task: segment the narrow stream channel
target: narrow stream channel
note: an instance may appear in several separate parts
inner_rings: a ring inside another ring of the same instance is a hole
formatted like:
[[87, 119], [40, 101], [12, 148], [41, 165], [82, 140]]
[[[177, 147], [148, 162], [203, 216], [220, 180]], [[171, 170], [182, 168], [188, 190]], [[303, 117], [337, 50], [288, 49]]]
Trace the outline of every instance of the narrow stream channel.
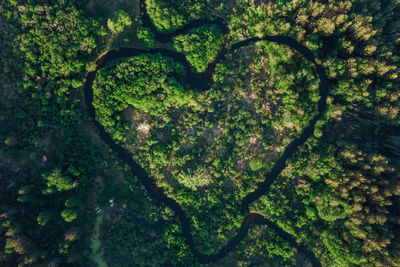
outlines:
[[[287, 233], [276, 224], [257, 213], [249, 212], [249, 205], [264, 195], [286, 166], [286, 162], [313, 133], [317, 122], [322, 116], [326, 108], [326, 102], [328, 94], [328, 80], [323, 67], [315, 62], [314, 54], [307, 48], [291, 37], [283, 36], [266, 36], [261, 38], [253, 38], [236, 43], [229, 48], [224, 49], [204, 73], [197, 73], [193, 72], [184, 54], [165, 49], [157, 49], [150, 51], [146, 51], [134, 48], [122, 47], [117, 51], [109, 51], [96, 60], [97, 69], [87, 74], [84, 86], [87, 111], [99, 132], [101, 139], [126, 162], [144, 186], [150, 196], [172, 209], [181, 222], [181, 230], [191, 251], [201, 264], [221, 259], [230, 251], [247, 235], [249, 228], [253, 225], [266, 225], [278, 233], [293, 246], [306, 255], [314, 266], [322, 266], [313, 252], [309, 250], [303, 245], [297, 243], [294, 237]], [[95, 110], [92, 104], [93, 98], [92, 86], [96, 76], [97, 71], [112, 61], [120, 58], [137, 56], [143, 53], [159, 53], [163, 56], [172, 58], [183, 65], [187, 72], [182, 81], [188, 83], [191, 87], [200, 90], [206, 90], [211, 87], [213, 73], [217, 62], [224, 54], [252, 44], [261, 40], [283, 44], [297, 51], [314, 64], [320, 81], [319, 86], [320, 99], [318, 103], [318, 110], [316, 114], [299, 136], [288, 145], [282, 155], [262, 182], [258, 183], [255, 190], [243, 198], [242, 205], [242, 213], [247, 215], [236, 235], [215, 254], [205, 254], [196, 249], [191, 231], [191, 221], [178, 203], [166, 195], [163, 188], [157, 186], [142, 167], [135, 161], [127, 150], [116, 143], [95, 118]], [[199, 26], [209, 24], [217, 25], [223, 33], [228, 33], [228, 28], [222, 19], [217, 19], [212, 21], [204, 20], [197, 20], [187, 25], [183, 28], [173, 33], [165, 34], [157, 32], [145, 9], [143, 0], [141, 7], [143, 16], [144, 26], [152, 28], [158, 42], [171, 42], [174, 36], [185, 33]]]

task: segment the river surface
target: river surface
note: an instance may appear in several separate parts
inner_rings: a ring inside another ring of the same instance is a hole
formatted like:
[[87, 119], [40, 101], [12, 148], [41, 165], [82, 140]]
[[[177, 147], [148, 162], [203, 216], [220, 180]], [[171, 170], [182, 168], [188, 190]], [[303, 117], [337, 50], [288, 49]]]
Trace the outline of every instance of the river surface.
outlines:
[[[96, 60], [97, 69], [87, 74], [84, 86], [86, 103], [88, 112], [98, 130], [100, 137], [111, 149], [117, 153], [122, 160], [130, 166], [132, 171], [144, 186], [148, 194], [154, 199], [168, 206], [180, 220], [182, 233], [191, 251], [200, 263], [207, 263], [221, 259], [239, 243], [247, 235], [249, 228], [255, 225], [265, 225], [274, 230], [299, 251], [306, 255], [314, 266], [322, 266], [314, 253], [301, 244], [297, 244], [295, 238], [286, 232], [276, 224], [258, 213], [249, 212], [249, 205], [264, 195], [286, 166], [286, 162], [309, 137], [313, 135], [316, 123], [322, 116], [326, 108], [326, 102], [328, 94], [328, 80], [323, 67], [316, 63], [314, 53], [293, 38], [285, 36], [266, 36], [261, 38], [253, 38], [236, 43], [229, 48], [224, 48], [213, 63], [212, 62], [204, 73], [197, 73], [193, 71], [184, 54], [166, 49], [157, 49], [149, 51], [127, 47], [121, 47], [118, 51], [110, 50]], [[247, 215], [236, 235], [215, 254], [204, 254], [196, 248], [191, 231], [191, 221], [179, 204], [165, 193], [163, 188], [157, 186], [154, 181], [147, 173], [144, 168], [135, 161], [127, 150], [115, 142], [100, 123], [95, 118], [95, 110], [92, 104], [93, 98], [92, 86], [98, 70], [105, 66], [110, 62], [120, 58], [137, 56], [143, 53], [159, 53], [163, 56], [172, 58], [183, 65], [187, 72], [181, 77], [180, 81], [199, 90], [208, 90], [213, 82], [212, 77], [216, 64], [224, 54], [255, 43], [261, 40], [285, 45], [295, 50], [315, 65], [319, 80], [319, 95], [318, 110], [307, 126], [303, 129], [302, 133], [287, 146], [284, 152], [262, 182], [258, 183], [255, 190], [244, 197], [242, 204], [242, 213]], [[157, 32], [150, 18], [142, 1], [141, 8], [144, 25], [154, 31], [157, 42], [171, 42], [174, 36], [186, 33], [192, 29], [203, 25], [212, 24], [217, 25], [223, 33], [229, 33], [228, 28], [222, 19], [218, 18], [214, 20], [196, 20], [175, 32], [166, 34]], [[126, 218], [143, 226], [146, 223], [129, 211]]]

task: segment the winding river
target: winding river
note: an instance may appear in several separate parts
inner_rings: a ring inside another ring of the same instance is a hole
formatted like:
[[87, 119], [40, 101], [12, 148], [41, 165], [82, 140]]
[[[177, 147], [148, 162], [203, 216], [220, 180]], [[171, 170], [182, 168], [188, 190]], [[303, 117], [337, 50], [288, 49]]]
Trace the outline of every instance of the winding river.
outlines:
[[[87, 110], [97, 129], [101, 138], [112, 150], [116, 152], [123, 161], [128, 164], [145, 188], [148, 194], [154, 199], [168, 206], [180, 220], [182, 233], [191, 251], [200, 263], [207, 263], [221, 259], [230, 251], [247, 235], [249, 228], [255, 225], [265, 225], [274, 230], [299, 251], [306, 255], [314, 266], [322, 266], [314, 253], [301, 244], [297, 244], [295, 238], [268, 219], [257, 213], [249, 212], [249, 205], [264, 195], [272, 184], [277, 178], [286, 165], [286, 160], [292, 156], [303, 143], [313, 134], [316, 123], [321, 117], [326, 108], [326, 102], [328, 94], [328, 79], [322, 66], [316, 63], [314, 55], [310, 50], [292, 38], [284, 36], [266, 36], [261, 38], [253, 38], [233, 44], [230, 48], [224, 48], [220, 53], [215, 61], [209, 65], [208, 69], [203, 73], [194, 73], [186, 59], [184, 54], [165, 49], [157, 49], [148, 51], [127, 47], [122, 47], [117, 51], [110, 50], [96, 60], [97, 69], [87, 74], [84, 86]], [[243, 221], [240, 228], [235, 236], [215, 254], [204, 254], [196, 248], [191, 231], [191, 221], [179, 204], [165, 193], [163, 188], [157, 186], [142, 167], [135, 161], [127, 150], [116, 143], [95, 118], [95, 110], [92, 104], [93, 96], [92, 86], [96, 76], [97, 71], [112, 61], [124, 57], [131, 57], [146, 53], [159, 53], [164, 56], [172, 58], [183, 65], [188, 73], [182, 79], [193, 88], [204, 90], [208, 89], [212, 82], [212, 76], [217, 62], [224, 54], [249, 45], [261, 40], [283, 44], [297, 51], [314, 64], [320, 81], [319, 86], [319, 92], [320, 98], [317, 113], [303, 130], [301, 134], [288, 145], [282, 155], [262, 182], [258, 183], [255, 190], [243, 198], [242, 205], [242, 214], [249, 214]], [[174, 36], [186, 33], [191, 29], [202, 25], [215, 24], [225, 33], [229, 32], [228, 27], [221, 18], [211, 21], [202, 19], [194, 21], [177, 31], [167, 34], [157, 32], [146, 11], [144, 1], [142, 1], [141, 8], [144, 26], [150, 28], [155, 34], [157, 42], [171, 42]], [[127, 220], [146, 224], [132, 213], [128, 213]]]

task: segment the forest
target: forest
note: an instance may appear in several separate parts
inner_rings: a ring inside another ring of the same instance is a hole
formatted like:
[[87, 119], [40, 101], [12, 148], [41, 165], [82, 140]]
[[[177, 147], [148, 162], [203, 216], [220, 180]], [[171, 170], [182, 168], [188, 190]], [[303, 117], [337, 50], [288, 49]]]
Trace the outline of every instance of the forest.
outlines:
[[117, 0], [2, 0], [0, 4], [0, 93], [0, 266], [350, 266], [400, 266], [400, 0], [280, 0], [268, 1], [246, 0]]

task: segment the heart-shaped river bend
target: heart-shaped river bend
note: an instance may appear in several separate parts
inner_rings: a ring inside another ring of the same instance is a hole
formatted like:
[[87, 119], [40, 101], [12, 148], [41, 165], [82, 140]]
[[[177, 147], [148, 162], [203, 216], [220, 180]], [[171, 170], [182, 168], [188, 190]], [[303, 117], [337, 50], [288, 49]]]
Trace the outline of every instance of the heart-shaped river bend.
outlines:
[[[84, 88], [87, 107], [103, 141], [128, 164], [152, 198], [168, 206], [180, 220], [182, 232], [192, 253], [203, 263], [219, 260], [245, 237], [251, 225], [266, 225], [274, 230], [307, 256], [314, 266], [321, 266], [315, 255], [304, 246], [296, 243], [295, 239], [272, 222], [257, 213], [249, 212], [249, 205], [265, 193], [286, 166], [286, 162], [313, 133], [317, 122], [325, 111], [328, 92], [328, 81], [323, 67], [317, 64], [312, 52], [293, 38], [282, 36], [267, 36], [260, 38], [252, 38], [221, 49], [218, 56], [203, 73], [194, 72], [184, 54], [165, 49], [147, 51], [122, 46], [118, 51], [109, 51], [96, 60], [97, 69], [87, 74]], [[186, 215], [190, 212], [176, 194], [178, 188], [189, 194], [200, 195], [217, 186], [224, 186], [224, 192], [241, 188], [239, 208], [232, 204], [239, 215], [244, 218], [236, 234], [216, 254], [204, 254], [197, 249], [192, 232], [192, 220]], [[262, 77], [266, 77], [263, 91], [252, 90], [252, 84], [242, 84], [246, 91], [235, 88], [229, 73], [234, 73], [239, 78], [247, 73], [235, 73], [234, 63], [230, 71], [220, 67], [239, 61], [251, 67], [251, 62], [246, 63], [247, 49], [256, 50], [260, 47], [272, 52], [265, 60], [265, 68], [260, 68], [258, 80]], [[274, 124], [267, 111], [286, 100], [285, 95], [296, 95], [303, 102], [298, 107], [306, 120], [293, 126], [286, 136], [277, 135], [283, 126]], [[228, 34], [228, 28], [221, 19], [213, 21], [201, 20], [195, 21], [175, 33], [163, 34], [157, 32], [142, 5], [144, 25], [152, 29], [158, 42], [171, 42], [174, 37], [204, 25], [217, 25], [223, 34]], [[302, 73], [293, 78], [292, 73], [275, 73], [288, 68], [288, 63], [275, 57], [278, 45], [286, 45], [285, 49], [279, 49], [300, 59], [301, 64], [293, 67], [302, 68]], [[235, 137], [236, 127], [249, 127], [251, 133], [244, 142]], [[291, 79], [304, 86], [295, 90], [285, 87], [284, 82]], [[267, 151], [273, 142], [282, 143], [280, 151]], [[239, 119], [248, 118], [237, 125], [231, 114], [240, 114]], [[312, 79], [304, 81], [305, 77], [313, 76], [320, 81], [317, 89]], [[274, 63], [286, 64], [285, 68], [267, 68]], [[199, 161], [204, 161], [203, 169], [194, 168]], [[161, 151], [171, 151], [168, 158], [163, 157]], [[239, 145], [234, 148], [229, 147], [232, 142]], [[231, 159], [234, 163], [224, 163], [225, 159]], [[233, 171], [239, 164], [241, 166], [237, 172]], [[154, 166], [155, 158], [160, 166]], [[271, 108], [268, 103], [276, 103]]]

